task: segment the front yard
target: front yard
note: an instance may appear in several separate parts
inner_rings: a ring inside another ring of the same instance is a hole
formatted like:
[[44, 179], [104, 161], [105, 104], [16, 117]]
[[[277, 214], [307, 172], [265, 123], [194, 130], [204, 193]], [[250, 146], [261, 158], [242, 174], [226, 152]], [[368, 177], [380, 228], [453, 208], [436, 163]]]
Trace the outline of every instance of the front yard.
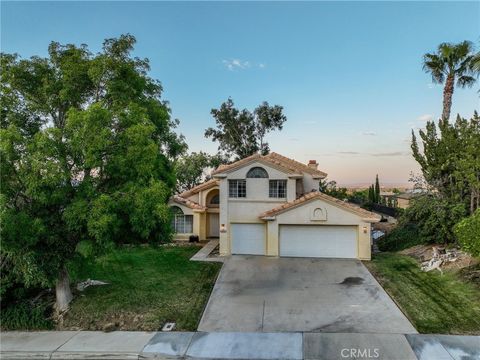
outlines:
[[78, 292], [60, 328], [65, 329], [100, 330], [143, 330], [152, 331], [161, 329], [165, 322], [176, 322], [176, 330], [190, 331], [196, 328], [219, 271], [221, 264], [189, 261], [190, 257], [200, 249], [198, 246], [163, 246], [158, 248], [152, 247], [140, 247], [122, 248], [92, 263], [83, 264], [74, 277], [78, 280], [94, 279], [108, 282], [109, 285], [88, 287], [84, 292]]
[[473, 283], [463, 278], [456, 272], [446, 272], [442, 275], [439, 271], [422, 272], [416, 260], [410, 257], [393, 253], [382, 253], [374, 256], [371, 262], [365, 262], [365, 264], [417, 329], [421, 333], [452, 334], [480, 334], [480, 288]]

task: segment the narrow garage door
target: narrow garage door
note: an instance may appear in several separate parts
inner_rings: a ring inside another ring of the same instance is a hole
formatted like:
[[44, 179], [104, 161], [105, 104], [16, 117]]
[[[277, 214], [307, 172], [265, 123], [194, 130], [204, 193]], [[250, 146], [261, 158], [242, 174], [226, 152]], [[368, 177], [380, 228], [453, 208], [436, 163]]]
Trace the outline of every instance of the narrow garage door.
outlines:
[[320, 226], [306, 226], [280, 225], [280, 255], [290, 257], [316, 257], [339, 258], [357, 258], [357, 226], [328, 226], [324, 225]]
[[231, 224], [231, 234], [232, 254], [240, 254], [263, 255], [265, 254], [265, 224]]

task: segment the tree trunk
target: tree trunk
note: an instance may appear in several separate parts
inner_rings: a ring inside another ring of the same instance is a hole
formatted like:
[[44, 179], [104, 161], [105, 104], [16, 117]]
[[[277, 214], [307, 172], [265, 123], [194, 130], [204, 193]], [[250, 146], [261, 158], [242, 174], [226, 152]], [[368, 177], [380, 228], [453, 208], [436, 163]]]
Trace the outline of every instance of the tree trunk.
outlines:
[[449, 74], [447, 77], [443, 93], [443, 107], [442, 120], [448, 121], [450, 117], [451, 108], [452, 104], [452, 98], [454, 90], [454, 87], [455, 77], [453, 74]]
[[68, 310], [68, 306], [71, 301], [73, 297], [70, 286], [70, 282], [68, 272], [66, 268], [64, 268], [59, 272], [59, 276], [56, 285], [56, 305], [55, 305], [57, 313], [62, 313]]

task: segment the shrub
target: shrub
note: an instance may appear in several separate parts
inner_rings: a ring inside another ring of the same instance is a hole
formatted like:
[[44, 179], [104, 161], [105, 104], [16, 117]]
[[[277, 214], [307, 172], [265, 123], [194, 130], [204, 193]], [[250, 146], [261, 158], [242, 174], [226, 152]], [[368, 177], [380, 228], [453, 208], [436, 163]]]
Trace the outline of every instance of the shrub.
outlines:
[[467, 215], [466, 206], [462, 203], [452, 203], [445, 199], [432, 195], [425, 195], [413, 199], [410, 206], [404, 212], [400, 219], [400, 224], [406, 224], [413, 223], [417, 225], [419, 232], [419, 236], [423, 239], [422, 241], [429, 243], [452, 243], [457, 240], [453, 232], [454, 226]]
[[414, 224], [403, 224], [394, 229], [388, 234], [383, 238], [378, 241], [378, 246], [381, 251], [399, 251], [415, 245], [421, 244], [425, 243], [425, 239], [420, 236], [418, 227]]
[[470, 253], [475, 256], [480, 256], [480, 209], [477, 209], [473, 215], [462, 220], [454, 226], [454, 231], [457, 238], [462, 247], [462, 249]]
[[41, 302], [37, 304], [33, 304], [29, 301], [22, 301], [4, 308], [1, 312], [1, 330], [48, 330], [53, 328], [53, 322], [49, 317], [51, 314], [51, 306], [46, 302]]

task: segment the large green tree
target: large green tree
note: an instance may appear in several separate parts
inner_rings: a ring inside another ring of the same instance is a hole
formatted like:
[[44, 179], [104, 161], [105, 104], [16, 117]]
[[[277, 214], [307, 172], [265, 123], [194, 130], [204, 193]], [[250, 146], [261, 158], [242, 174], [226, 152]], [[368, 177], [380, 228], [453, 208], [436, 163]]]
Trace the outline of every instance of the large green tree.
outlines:
[[428, 53], [424, 55], [423, 67], [425, 71], [431, 74], [434, 83], [444, 84], [443, 99], [443, 104], [442, 119], [448, 121], [450, 117], [450, 115], [455, 84], [460, 87], [469, 87], [473, 85], [480, 69], [476, 69], [476, 65], [473, 64], [475, 57], [472, 42], [464, 41], [458, 44], [444, 43], [439, 45], [436, 53]]
[[132, 35], [123, 35], [118, 38], [105, 40], [102, 51], [93, 55], [86, 46], [62, 45], [52, 41], [46, 58], [35, 56], [25, 60], [11, 54], [1, 54], [1, 143], [1, 257], [10, 261], [16, 281], [28, 286], [56, 286], [56, 306], [58, 311], [66, 310], [72, 297], [67, 269], [68, 262], [79, 253], [86, 255], [111, 248], [114, 244], [134, 238], [144, 241], [157, 241], [170, 235], [167, 201], [175, 185], [174, 161], [185, 149], [184, 139], [173, 132], [177, 122], [170, 120], [169, 108], [161, 98], [162, 87], [158, 82], [148, 76], [149, 66], [148, 60], [131, 57], [135, 39]]
[[219, 151], [227, 157], [233, 156], [238, 160], [259, 152], [266, 155], [269, 151], [269, 146], [265, 139], [266, 135], [270, 132], [276, 130], [282, 130], [284, 124], [287, 119], [283, 112], [283, 108], [277, 105], [271, 106], [265, 101], [252, 112], [246, 109], [240, 110], [235, 107], [232, 99], [229, 99], [221, 105], [219, 109], [212, 109], [211, 113], [216, 122], [216, 128], [208, 128], [205, 132], [205, 136], [219, 143]]
[[219, 155], [210, 155], [201, 151], [199, 152], [193, 152], [190, 154], [185, 154], [177, 160], [175, 166], [177, 182], [177, 191], [180, 192], [188, 190], [198, 185], [204, 181], [210, 178], [209, 170], [211, 170], [217, 167], [222, 163], [226, 162], [226, 159]]
[[427, 183], [434, 189], [434, 193], [453, 204], [459, 203], [464, 205], [466, 210], [472, 213], [480, 206], [480, 116], [475, 112], [474, 116], [468, 120], [458, 116], [456, 121], [452, 123], [440, 120], [438, 126], [432, 121], [427, 123], [425, 130], [420, 130], [421, 146], [419, 146], [415, 133], [412, 131], [412, 149], [415, 160], [420, 164], [423, 175]]

